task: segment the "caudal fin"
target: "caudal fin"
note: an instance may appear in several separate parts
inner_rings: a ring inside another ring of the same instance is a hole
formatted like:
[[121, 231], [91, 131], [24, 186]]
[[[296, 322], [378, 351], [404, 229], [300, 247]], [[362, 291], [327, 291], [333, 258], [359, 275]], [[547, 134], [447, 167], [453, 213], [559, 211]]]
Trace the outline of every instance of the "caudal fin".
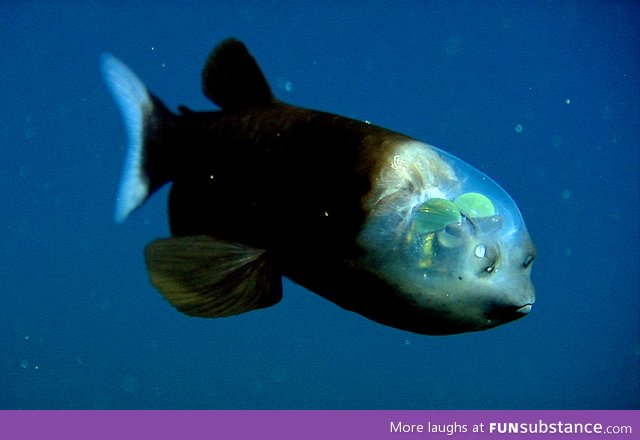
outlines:
[[109, 54], [103, 54], [101, 64], [104, 77], [108, 87], [120, 109], [126, 128], [128, 144], [126, 158], [117, 196], [115, 214], [115, 219], [118, 223], [124, 221], [132, 211], [144, 203], [150, 194], [169, 180], [167, 174], [162, 172], [163, 167], [157, 165], [167, 161], [152, 156], [162, 156], [162, 145], [152, 145], [149, 139], [155, 139], [155, 144], [160, 137], [155, 133], [150, 133], [151, 130], [157, 131], [162, 125], [160, 119], [169, 119], [171, 113], [158, 99], [151, 95], [138, 77], [123, 63]]

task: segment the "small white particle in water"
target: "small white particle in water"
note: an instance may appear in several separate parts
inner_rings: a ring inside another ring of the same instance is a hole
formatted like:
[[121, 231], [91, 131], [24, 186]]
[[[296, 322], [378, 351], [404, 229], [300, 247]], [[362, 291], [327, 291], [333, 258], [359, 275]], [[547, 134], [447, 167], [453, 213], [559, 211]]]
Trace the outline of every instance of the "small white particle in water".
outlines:
[[365, 120], [364, 123], [370, 125], [371, 123], [371, 121], [367, 120]]
[[161, 67], [165, 68], [166, 67], [166, 63], [162, 62], [164, 63], [161, 63]]
[[405, 339], [404, 343], [406, 344], [404, 345], [410, 345], [411, 343], [412, 342], [408, 339]]
[[20, 366], [24, 369], [26, 369], [27, 368], [29, 364], [27, 360], [22, 360], [20, 364]]
[[283, 78], [278, 78], [276, 81], [276, 87], [279, 88], [283, 89], [287, 92], [291, 92], [293, 89], [293, 83], [289, 80], [287, 80]]
[[521, 124], [517, 124], [515, 127], [515, 130], [517, 133], [521, 133], [523, 130], [523, 126]]
[[566, 200], [567, 199], [570, 197], [570, 191], [565, 189], [566, 190], [563, 190], [561, 194], [561, 198]]
[[29, 338], [29, 335], [25, 335], [24, 338], [25, 340], [29, 340], [30, 336]]
[[565, 104], [567, 104], [567, 105], [571, 103], [571, 100], [569, 99], [565, 99]]

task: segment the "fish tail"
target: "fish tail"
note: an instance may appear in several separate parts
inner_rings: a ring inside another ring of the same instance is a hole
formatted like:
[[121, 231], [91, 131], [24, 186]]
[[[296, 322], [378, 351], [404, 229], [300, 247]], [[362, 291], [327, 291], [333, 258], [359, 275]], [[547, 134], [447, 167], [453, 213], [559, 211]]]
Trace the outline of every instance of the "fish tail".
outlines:
[[123, 63], [109, 54], [103, 54], [101, 65], [106, 83], [119, 107], [126, 127], [128, 144], [125, 162], [116, 201], [115, 221], [119, 223], [125, 220], [131, 212], [143, 204], [152, 193], [170, 180], [170, 175], [167, 171], [167, 166], [170, 162], [166, 154], [169, 149], [162, 141], [164, 135], [170, 128], [174, 116], [161, 101], [150, 93], [139, 78]]

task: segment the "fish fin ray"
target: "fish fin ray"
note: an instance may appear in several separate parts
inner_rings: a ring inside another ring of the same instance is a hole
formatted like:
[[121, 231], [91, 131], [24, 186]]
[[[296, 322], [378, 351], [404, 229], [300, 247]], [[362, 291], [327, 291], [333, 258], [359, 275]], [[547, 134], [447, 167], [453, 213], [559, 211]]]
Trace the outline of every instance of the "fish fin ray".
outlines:
[[258, 65], [243, 43], [237, 39], [229, 38], [220, 43], [213, 51], [208, 58], [202, 73], [202, 85], [204, 94], [222, 109], [226, 111], [234, 111], [271, 104], [274, 100], [271, 89]]
[[115, 220], [119, 223], [125, 220], [129, 214], [144, 203], [150, 194], [166, 183], [169, 179], [162, 166], [158, 166], [159, 162], [170, 162], [163, 158], [159, 159], [161, 148], [151, 143], [160, 144], [157, 140], [162, 137], [157, 135], [158, 128], [165, 119], [170, 119], [171, 112], [165, 107], [159, 99], [150, 94], [140, 79], [123, 63], [111, 55], [105, 53], [102, 57], [102, 69], [105, 81], [121, 112], [126, 127], [128, 147], [116, 201]]
[[269, 260], [267, 251], [217, 239], [210, 236], [197, 236], [175, 237], [153, 241], [146, 247], [145, 254], [147, 266], [152, 283], [175, 308], [187, 315], [201, 317], [222, 317], [235, 315], [262, 308], [269, 307], [279, 302], [282, 296], [281, 274], [276, 270]]

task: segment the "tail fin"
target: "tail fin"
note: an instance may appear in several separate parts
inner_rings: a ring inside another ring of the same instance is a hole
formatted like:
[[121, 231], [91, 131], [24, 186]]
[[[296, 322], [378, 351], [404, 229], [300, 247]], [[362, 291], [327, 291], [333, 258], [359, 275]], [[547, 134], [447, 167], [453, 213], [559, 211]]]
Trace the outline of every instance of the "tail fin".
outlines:
[[[157, 165], [166, 161], [148, 156], [161, 155], [163, 148], [159, 145], [150, 145], [162, 139], [160, 129], [164, 131], [160, 119], [168, 119], [171, 113], [158, 99], [151, 95], [138, 77], [124, 64], [110, 54], [103, 54], [102, 59], [102, 70], [106, 83], [119, 107], [126, 127], [128, 142], [128, 149], [116, 202], [115, 220], [119, 223], [125, 220], [129, 214], [144, 203], [151, 193], [159, 188], [170, 179], [166, 173]], [[154, 169], [150, 169], [153, 163]]]

